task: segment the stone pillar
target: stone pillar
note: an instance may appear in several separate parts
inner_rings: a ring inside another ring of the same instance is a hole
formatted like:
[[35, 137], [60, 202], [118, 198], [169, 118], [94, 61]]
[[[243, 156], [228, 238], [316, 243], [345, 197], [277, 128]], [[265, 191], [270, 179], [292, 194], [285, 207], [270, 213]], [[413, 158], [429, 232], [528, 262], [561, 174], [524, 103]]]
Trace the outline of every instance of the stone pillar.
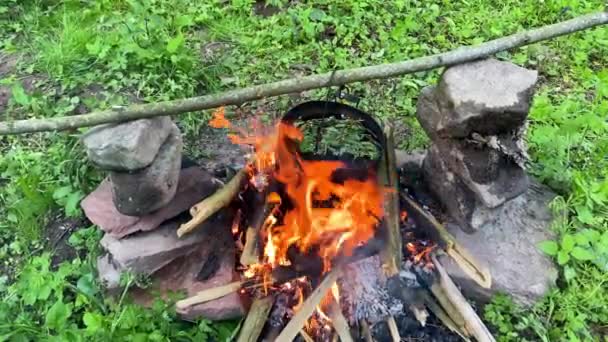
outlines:
[[450, 258], [445, 257], [441, 259], [448, 272], [466, 295], [483, 303], [499, 292], [509, 294], [519, 304], [530, 305], [543, 296], [556, 283], [557, 269], [553, 262], [538, 249], [537, 244], [554, 237], [550, 229], [552, 218], [548, 205], [555, 195], [548, 189], [526, 175], [525, 164], [527, 157], [524, 141], [526, 121], [538, 72], [525, 69], [510, 63], [489, 59], [450, 67], [446, 70], [437, 86], [425, 88], [418, 99], [417, 118], [432, 141], [422, 165], [424, 182], [434, 196], [444, 207], [449, 217], [446, 227], [465, 248], [480, 262], [488, 264], [492, 277], [492, 289], [482, 288], [470, 280]]
[[525, 192], [528, 186], [528, 180], [524, 168], [527, 157], [523, 140], [527, 117], [538, 72], [525, 69], [510, 63], [490, 59], [455, 66], [446, 70], [438, 86], [424, 88], [418, 101], [417, 118], [433, 142], [424, 162], [424, 173], [431, 190], [443, 204], [452, 218], [468, 233], [476, 232], [487, 220], [482, 213], [484, 209], [493, 209]]
[[136, 120], [118, 124], [104, 125], [92, 129], [83, 136], [82, 140], [86, 148], [89, 159], [100, 168], [109, 172], [112, 185], [113, 200], [117, 209], [121, 214], [140, 217], [158, 210], [166, 206], [174, 197], [176, 193], [179, 179], [183, 143], [179, 129], [168, 117], [156, 117], [156, 118]]

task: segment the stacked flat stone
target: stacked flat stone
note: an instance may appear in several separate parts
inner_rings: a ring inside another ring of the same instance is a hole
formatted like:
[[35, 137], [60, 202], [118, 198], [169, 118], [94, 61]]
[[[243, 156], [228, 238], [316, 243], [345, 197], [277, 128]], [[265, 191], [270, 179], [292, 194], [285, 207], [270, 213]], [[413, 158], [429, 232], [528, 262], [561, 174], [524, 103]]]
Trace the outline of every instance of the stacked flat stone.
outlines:
[[523, 140], [528, 112], [537, 78], [537, 72], [525, 69], [510, 63], [489, 59], [451, 67], [445, 71], [438, 86], [425, 88], [422, 92], [418, 102], [417, 115], [419, 121], [433, 142], [424, 162], [424, 168], [431, 189], [444, 204], [449, 214], [466, 231], [471, 233], [476, 231], [488, 221], [484, 210], [496, 208], [526, 191], [529, 183], [524, 168], [526, 154]]
[[[109, 176], [80, 203], [87, 217], [105, 233], [101, 244], [106, 253], [98, 258], [97, 266], [101, 282], [110, 293], [122, 294], [121, 275], [126, 272], [151, 277], [155, 286], [148, 291], [132, 287], [131, 294], [136, 302], [150, 307], [154, 300], [153, 292], [157, 291], [164, 296], [173, 291], [185, 291], [191, 296], [206, 288], [224, 285], [235, 280], [234, 267], [234, 244], [230, 230], [234, 214], [225, 210], [209, 219], [196, 231], [181, 239], [177, 237], [176, 230], [185, 219], [182, 214], [187, 212], [192, 206], [215, 192], [223, 184], [199, 166], [182, 159], [183, 144], [180, 131], [168, 116], [95, 127], [82, 137], [90, 161], [101, 169], [107, 171]], [[192, 320], [200, 318], [222, 320], [240, 317], [246, 311], [237, 293], [216, 300], [188, 308], [177, 313], [183, 318]], [[202, 268], [209, 276], [200, 278]]]
[[113, 201], [118, 211], [125, 215], [140, 217], [153, 212], [167, 205], [175, 196], [179, 179], [183, 143], [179, 129], [168, 117], [158, 117], [149, 119], [143, 119], [117, 124], [106, 125], [94, 128], [85, 134], [82, 140], [87, 150], [87, 154], [90, 160], [101, 169], [109, 171], [112, 187]]

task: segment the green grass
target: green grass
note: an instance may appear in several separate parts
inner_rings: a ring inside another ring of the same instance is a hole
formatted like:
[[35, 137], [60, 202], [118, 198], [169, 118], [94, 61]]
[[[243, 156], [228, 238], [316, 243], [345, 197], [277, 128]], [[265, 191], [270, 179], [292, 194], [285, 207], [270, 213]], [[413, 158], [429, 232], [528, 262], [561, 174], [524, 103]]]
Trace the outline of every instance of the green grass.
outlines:
[[[490, 0], [446, 1], [439, 0], [417, 1], [328, 0], [292, 2], [276, 0], [267, 1], [281, 10], [268, 18], [253, 13], [253, 1], [135, 0], [61, 1], [41, 0], [0, 2], [0, 48], [3, 54], [21, 55], [17, 70], [0, 78], [0, 84], [13, 89], [13, 96], [1, 120], [68, 115], [76, 111], [102, 109], [135, 101], [154, 101], [187, 97], [304, 74], [409, 59], [484, 41], [527, 28], [560, 21], [604, 8], [601, 0], [500, 1]], [[599, 340], [608, 334], [608, 270], [607, 261], [608, 201], [608, 28], [598, 28], [500, 54], [496, 57], [539, 70], [541, 82], [530, 115], [528, 138], [531, 156], [530, 172], [561, 194], [553, 207], [561, 214], [554, 226], [559, 240], [540, 246], [561, 264], [559, 286], [533, 308], [519, 308], [501, 296], [486, 308], [485, 318], [497, 329], [500, 341], [560, 341]], [[130, 303], [128, 297], [117, 302], [103, 297], [96, 282], [94, 263], [99, 235], [96, 229], [84, 227], [69, 238], [85, 255], [53, 270], [42, 238], [49, 214], [61, 210], [65, 216], [79, 217], [78, 201], [95, 186], [102, 176], [88, 164], [77, 138], [78, 132], [0, 138], [0, 271], [0, 297], [0, 340], [107, 340], [185, 340], [223, 339], [231, 334], [235, 324], [185, 323], [177, 321], [168, 304], [158, 303], [153, 310], [144, 310]], [[423, 148], [428, 142], [414, 118], [416, 99], [422, 87], [437, 82], [440, 69], [384, 81], [372, 81], [350, 86], [350, 91], [361, 97], [361, 109], [399, 124], [407, 135], [399, 141], [402, 148]], [[180, 116], [178, 122], [186, 138], [186, 151], [192, 155], [203, 154], [196, 138], [207, 116], [196, 113]], [[272, 101], [249, 104], [244, 110], [260, 110], [276, 118], [296, 100], [284, 95]], [[308, 98], [325, 98], [327, 90], [312, 91]], [[26, 91], [30, 78], [36, 79], [36, 92]]]

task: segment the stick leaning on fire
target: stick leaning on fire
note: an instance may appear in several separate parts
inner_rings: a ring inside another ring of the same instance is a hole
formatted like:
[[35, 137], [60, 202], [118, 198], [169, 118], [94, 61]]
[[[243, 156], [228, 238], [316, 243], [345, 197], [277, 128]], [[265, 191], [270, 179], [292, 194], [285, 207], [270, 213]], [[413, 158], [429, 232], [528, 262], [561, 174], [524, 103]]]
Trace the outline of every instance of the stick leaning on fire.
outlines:
[[[383, 185], [391, 188], [386, 197], [385, 204], [385, 219], [387, 227], [388, 237], [380, 254], [384, 270], [389, 280], [389, 290], [393, 296], [403, 300], [423, 326], [427, 315], [426, 308], [430, 309], [446, 326], [466, 340], [472, 337], [479, 341], [494, 341], [492, 336], [447, 274], [437, 259], [433, 256], [433, 263], [438, 281], [428, 285], [428, 293], [422, 293], [423, 305], [407, 302], [400, 290], [399, 273], [402, 257], [402, 244], [399, 226], [399, 195], [397, 191], [397, 178], [392, 127], [387, 123], [385, 132], [387, 140], [387, 147], [381, 164], [379, 181]], [[419, 225], [431, 231], [438, 244], [472, 280], [484, 288], [491, 287], [491, 279], [489, 271], [478, 263], [431, 214], [427, 212], [406, 196], [402, 196], [407, 211]], [[190, 211], [192, 219], [179, 227], [177, 233], [180, 237], [198, 228], [203, 222], [223, 208], [229, 205], [242, 189], [247, 179], [248, 171], [246, 166], [218, 191], [192, 207]], [[290, 341], [301, 332], [305, 322], [334, 283], [341, 271], [341, 265], [337, 265], [325, 275], [322, 282], [304, 302], [302, 306], [278, 337], [277, 341]], [[255, 299], [241, 331], [239, 341], [255, 341], [261, 333], [260, 323], [266, 321], [273, 300], [266, 297], [261, 299]], [[261, 286], [255, 279], [248, 279], [215, 288], [204, 290], [193, 296], [177, 302], [177, 308], [184, 308], [217, 299], [246, 287]], [[259, 262], [258, 247], [258, 237], [265, 214], [258, 216], [246, 230], [246, 239], [241, 261], [244, 266]], [[296, 278], [297, 274], [287, 275], [273, 272], [270, 282], [278, 284]], [[394, 341], [399, 341], [399, 337], [394, 318], [389, 317], [387, 322]], [[345, 329], [341, 329], [340, 336], [342, 340], [347, 340]], [[367, 326], [367, 322], [361, 322], [362, 326]], [[311, 306], [313, 310], [303, 310]], [[250, 166], [255, 160], [250, 160]]]

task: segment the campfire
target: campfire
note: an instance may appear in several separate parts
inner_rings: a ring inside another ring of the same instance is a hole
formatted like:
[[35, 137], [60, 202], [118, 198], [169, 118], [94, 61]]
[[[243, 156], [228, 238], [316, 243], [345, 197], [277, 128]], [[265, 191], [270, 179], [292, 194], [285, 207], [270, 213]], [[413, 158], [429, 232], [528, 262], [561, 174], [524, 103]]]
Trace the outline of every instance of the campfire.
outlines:
[[[336, 102], [307, 102], [292, 109], [274, 126], [265, 126], [259, 121], [253, 121], [249, 127], [237, 127], [225, 118], [223, 107], [216, 111], [210, 123], [211, 127], [226, 129], [232, 143], [247, 146], [251, 151], [245, 167], [215, 193], [191, 208], [192, 219], [179, 227], [178, 236], [188, 235], [222, 208], [230, 206], [236, 209], [232, 233], [240, 254], [237, 270], [243, 275], [240, 281], [202, 291], [177, 303], [178, 310], [209, 301], [237, 292], [251, 299], [252, 303], [239, 335], [239, 341], [293, 341], [298, 335], [307, 341], [373, 339], [369, 324], [386, 321], [394, 342], [401, 339], [393, 316], [406, 309], [424, 326], [431, 311], [445, 326], [465, 339], [492, 341], [492, 336], [444, 270], [437, 257], [441, 253], [447, 254], [477, 283], [489, 289], [491, 283], [489, 272], [478, 264], [433, 217], [403, 190], [399, 189], [392, 126], [386, 123], [383, 128], [369, 115], [355, 108]], [[364, 127], [367, 139], [377, 148], [377, 160], [303, 151], [301, 147], [305, 137], [303, 126], [307, 121], [329, 119], [355, 121]]]

